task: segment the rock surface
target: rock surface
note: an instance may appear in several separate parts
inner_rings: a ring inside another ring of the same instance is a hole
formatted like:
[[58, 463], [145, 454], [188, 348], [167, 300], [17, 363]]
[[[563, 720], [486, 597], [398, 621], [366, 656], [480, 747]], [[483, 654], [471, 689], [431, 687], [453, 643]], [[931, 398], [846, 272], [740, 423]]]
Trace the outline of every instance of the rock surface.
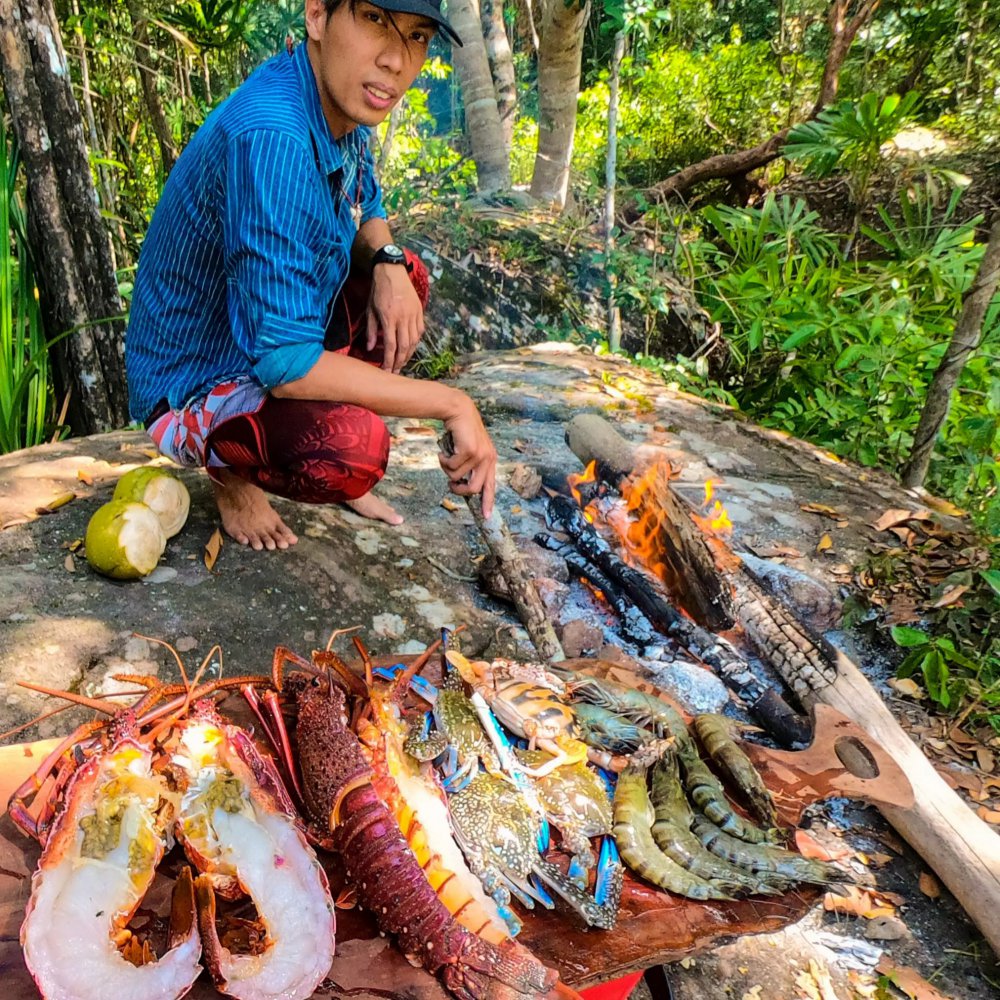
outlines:
[[[442, 505], [447, 486], [436, 462], [436, 425], [403, 419], [390, 421], [394, 445], [388, 475], [377, 491], [407, 517], [400, 528], [368, 522], [345, 510], [275, 501], [300, 538], [287, 552], [257, 553], [226, 541], [210, 570], [204, 556], [218, 524], [208, 482], [202, 471], [179, 471], [193, 498], [189, 523], [170, 543], [158, 569], [142, 582], [117, 583], [93, 574], [78, 550], [89, 516], [111, 496], [117, 478], [133, 467], [157, 460], [143, 432], [129, 431], [61, 442], [0, 458], [0, 731], [20, 725], [51, 706], [45, 698], [15, 686], [22, 679], [88, 693], [111, 690], [115, 673], [148, 673], [176, 681], [178, 668], [162, 641], [174, 644], [191, 670], [218, 645], [210, 670], [228, 674], [268, 671], [276, 644], [305, 652], [325, 644], [331, 630], [359, 625], [366, 644], [377, 653], [415, 652], [434, 640], [443, 625], [466, 624], [464, 647], [469, 654], [531, 656], [525, 633], [504, 604], [484, 595], [475, 581], [482, 544], [464, 503]], [[478, 400], [499, 450], [500, 508], [525, 547], [543, 525], [543, 497], [527, 501], [506, 486], [518, 466], [528, 466], [549, 483], [581, 470], [563, 439], [563, 422], [581, 410], [603, 414], [646, 456], [665, 456], [677, 469], [677, 490], [697, 508], [710, 477], [734, 524], [733, 546], [754, 555], [760, 575], [777, 574], [776, 588], [820, 631], [835, 621], [842, 587], [876, 535], [873, 524], [885, 509], [922, 503], [885, 476], [844, 463], [812, 447], [749, 424], [730, 411], [669, 390], [659, 379], [637, 367], [560, 344], [467, 357], [454, 382]], [[908, 900], [925, 908], [933, 948], [966, 948], [971, 935], [953, 911], [920, 899], [914, 878]], [[19, 739], [64, 734], [80, 716], [72, 712], [43, 721]], [[964, 983], [952, 983], [956, 1000], [988, 996]], [[600, 645], [599, 635], [574, 625], [580, 646]], [[726, 968], [742, 965], [739, 941], [726, 951]], [[708, 989], [717, 984], [706, 957], [698, 960]], [[68, 491], [76, 497], [49, 513], [37, 513]], [[748, 944], [745, 961], [756, 962], [765, 951], [781, 951]], [[546, 576], [548, 589], [565, 600], [566, 585]], [[741, 995], [737, 984], [763, 980], [741, 974], [726, 995]], [[790, 986], [767, 995], [794, 996]], [[691, 989], [683, 997], [710, 996]]]

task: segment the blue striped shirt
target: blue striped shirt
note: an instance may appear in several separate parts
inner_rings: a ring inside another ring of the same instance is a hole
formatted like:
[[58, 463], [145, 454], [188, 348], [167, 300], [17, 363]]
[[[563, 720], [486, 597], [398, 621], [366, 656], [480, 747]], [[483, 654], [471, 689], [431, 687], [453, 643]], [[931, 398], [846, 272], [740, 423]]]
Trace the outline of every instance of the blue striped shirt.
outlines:
[[143, 421], [165, 396], [172, 409], [183, 406], [223, 381], [248, 376], [268, 388], [303, 377], [319, 359], [334, 300], [346, 278], [357, 225], [385, 214], [368, 144], [370, 130], [362, 125], [335, 141], [325, 119], [305, 44], [270, 59], [208, 117], [172, 169], [144, 241], [136, 276], [125, 348], [131, 417]]

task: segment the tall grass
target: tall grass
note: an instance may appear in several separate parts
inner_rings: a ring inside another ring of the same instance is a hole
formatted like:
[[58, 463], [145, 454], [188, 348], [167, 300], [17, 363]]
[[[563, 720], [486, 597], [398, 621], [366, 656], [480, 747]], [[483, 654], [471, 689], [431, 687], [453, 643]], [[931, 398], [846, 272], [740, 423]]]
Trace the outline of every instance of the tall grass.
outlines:
[[0, 115], [0, 452], [5, 453], [40, 443], [46, 438], [46, 421], [51, 408], [52, 399], [49, 383], [48, 348], [45, 340], [28, 247], [24, 210], [16, 189], [19, 158], [15, 139], [7, 136], [3, 121]]

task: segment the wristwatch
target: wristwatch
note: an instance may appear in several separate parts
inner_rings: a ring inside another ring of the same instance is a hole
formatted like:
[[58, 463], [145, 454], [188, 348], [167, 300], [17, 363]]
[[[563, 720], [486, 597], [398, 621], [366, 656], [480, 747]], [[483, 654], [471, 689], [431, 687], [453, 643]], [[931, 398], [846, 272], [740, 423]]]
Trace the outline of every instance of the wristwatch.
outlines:
[[397, 265], [406, 265], [406, 258], [402, 248], [392, 243], [388, 243], [377, 250], [373, 256], [371, 266], [373, 271], [376, 265], [385, 263]]

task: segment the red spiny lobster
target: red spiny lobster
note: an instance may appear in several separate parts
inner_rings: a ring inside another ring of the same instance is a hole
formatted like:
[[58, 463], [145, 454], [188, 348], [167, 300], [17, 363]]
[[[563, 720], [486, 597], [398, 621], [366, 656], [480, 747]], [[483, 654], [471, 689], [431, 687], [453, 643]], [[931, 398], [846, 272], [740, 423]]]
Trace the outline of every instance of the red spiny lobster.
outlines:
[[[354, 730], [344, 691], [334, 681], [334, 675], [361, 698], [372, 693], [370, 669], [366, 685], [332, 653], [316, 653], [313, 664], [280, 647], [274, 658], [274, 685], [294, 701], [297, 777], [304, 808], [317, 840], [327, 842], [343, 856], [348, 880], [362, 906], [374, 914], [382, 930], [395, 936], [404, 952], [442, 979], [449, 990], [463, 1000], [501, 1000], [548, 995], [570, 998], [578, 996], [558, 981], [558, 977], [511, 938], [489, 941], [460, 925], [439, 897], [378, 790], [380, 780]], [[278, 714], [271, 723], [260, 717], [276, 742], [288, 745]], [[353, 714], [356, 727], [365, 709], [362, 702]], [[284, 666], [289, 662], [299, 670], [283, 678]], [[405, 691], [409, 678], [404, 675], [396, 690]], [[418, 660], [407, 672], [409, 676], [422, 665]], [[273, 703], [273, 691], [266, 696]]]
[[[308, 997], [329, 970], [334, 944], [334, 912], [325, 875], [303, 837], [274, 765], [258, 753], [246, 732], [222, 721], [211, 702], [196, 700], [207, 688], [192, 687], [186, 681], [182, 689], [157, 686], [129, 710], [108, 702], [48, 691], [114, 715], [109, 724], [88, 723], [61, 744], [12, 798], [10, 813], [19, 827], [45, 844], [21, 936], [26, 961], [44, 997], [81, 999], [114, 995], [122, 1000], [179, 997], [188, 990], [200, 971], [201, 945], [218, 989], [244, 999]], [[173, 832], [202, 873], [193, 885], [187, 868], [173, 906], [188, 918], [183, 933], [173, 934], [168, 953], [156, 961], [146, 941], [131, 940], [125, 925], [147, 889]], [[215, 923], [215, 886], [229, 896], [250, 895], [258, 908], [249, 951], [231, 952], [221, 942]], [[52, 774], [61, 808], [47, 802], [35, 822], [27, 806]], [[163, 715], [168, 719], [148, 731], [142, 728]], [[150, 708], [169, 694], [178, 695], [172, 702]], [[124, 955], [119, 948], [123, 940], [133, 945]], [[197, 896], [199, 920], [193, 920]]]

